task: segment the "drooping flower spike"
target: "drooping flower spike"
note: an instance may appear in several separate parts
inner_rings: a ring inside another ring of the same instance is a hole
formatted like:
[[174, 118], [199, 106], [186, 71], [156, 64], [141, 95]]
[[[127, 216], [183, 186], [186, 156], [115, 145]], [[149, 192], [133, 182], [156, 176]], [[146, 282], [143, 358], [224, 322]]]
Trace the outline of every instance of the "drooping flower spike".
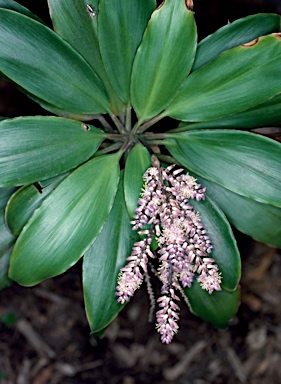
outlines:
[[[145, 183], [132, 224], [133, 230], [137, 230], [142, 239], [135, 243], [131, 255], [127, 258], [128, 264], [120, 271], [116, 293], [118, 302], [123, 303], [128, 302], [140, 286], [148, 269], [149, 259], [158, 259], [158, 270], [157, 274], [162, 284], [161, 292], [162, 296], [157, 301], [161, 309], [156, 314], [156, 328], [160, 335], [163, 343], [169, 343], [178, 329], [179, 307], [176, 303], [180, 299], [174, 292], [182, 287], [191, 287], [195, 274], [199, 275], [197, 279], [203, 289], [211, 293], [215, 290], [220, 291], [221, 277], [217, 266], [210, 256], [213, 248], [211, 241], [201, 221], [200, 216], [189, 203], [190, 198], [199, 201], [205, 198], [206, 189], [196, 182], [196, 179], [188, 174], [183, 174], [183, 169], [176, 169], [174, 164], [165, 169], [161, 167], [157, 159], [153, 156], [153, 166], [144, 173], [143, 178]], [[158, 244], [157, 253], [151, 251], [150, 246], [154, 237]]]

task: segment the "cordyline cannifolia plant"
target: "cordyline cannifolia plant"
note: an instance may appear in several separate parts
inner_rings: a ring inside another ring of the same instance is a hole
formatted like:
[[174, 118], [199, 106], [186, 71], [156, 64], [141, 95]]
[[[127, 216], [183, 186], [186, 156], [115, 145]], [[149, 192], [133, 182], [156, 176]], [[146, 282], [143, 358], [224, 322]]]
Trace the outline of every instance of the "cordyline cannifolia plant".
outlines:
[[43, 280], [63, 273], [83, 257], [83, 285], [87, 317], [93, 333], [100, 333], [117, 315], [145, 279], [153, 300], [152, 274], [158, 277], [160, 284], [155, 304], [156, 327], [164, 343], [170, 343], [179, 326], [179, 299], [187, 303], [193, 313], [221, 328], [225, 328], [237, 309], [239, 301], [240, 257], [231, 226], [260, 241], [275, 247], [281, 247], [281, 144], [254, 132], [254, 128], [281, 124], [281, 49], [280, 16], [273, 14], [258, 14], [234, 21], [198, 43], [192, 3], [186, 0], [165, 0], [158, 8], [155, 0], [53, 0], [48, 1], [53, 30], [28, 10], [12, 0], [0, 0], [0, 73], [48, 111], [51, 115], [2, 119], [0, 123], [0, 195], [1, 223], [0, 238], [1, 288], [14, 281], [25, 286], [31, 286]]

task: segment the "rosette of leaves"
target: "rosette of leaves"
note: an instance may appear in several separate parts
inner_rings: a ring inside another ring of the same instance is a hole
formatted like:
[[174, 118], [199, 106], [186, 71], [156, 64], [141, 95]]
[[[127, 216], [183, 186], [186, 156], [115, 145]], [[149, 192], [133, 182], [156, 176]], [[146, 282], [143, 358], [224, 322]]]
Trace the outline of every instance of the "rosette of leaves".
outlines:
[[210, 295], [195, 282], [192, 287], [184, 290], [193, 313], [221, 328], [225, 327], [236, 312], [239, 302], [240, 259], [231, 224], [257, 240], [276, 247], [281, 247], [281, 144], [271, 139], [251, 132], [253, 128], [281, 124], [281, 50], [280, 17], [274, 14], [258, 14], [230, 23], [197, 44], [196, 24], [189, 0], [167, 0], [157, 7], [156, 0], [93, 0], [89, 3], [83, 0], [48, 0], [53, 29], [25, 8], [11, 0], [0, 0], [0, 73], [49, 112], [50, 116], [21, 117], [0, 120], [0, 211], [1, 223], [0, 238], [1, 288], [13, 280], [25, 286], [31, 286], [43, 280], [63, 273], [83, 257], [83, 282], [86, 310], [92, 332], [100, 332], [116, 317], [122, 306], [116, 302], [115, 290], [118, 271], [123, 267], [137, 237], [130, 225], [143, 183], [142, 176], [151, 163], [150, 156], [153, 152], [163, 163], [176, 163], [198, 178], [203, 187], [207, 187], [207, 200], [192, 203], [199, 212], [214, 247], [212, 255], [222, 274], [222, 291]]

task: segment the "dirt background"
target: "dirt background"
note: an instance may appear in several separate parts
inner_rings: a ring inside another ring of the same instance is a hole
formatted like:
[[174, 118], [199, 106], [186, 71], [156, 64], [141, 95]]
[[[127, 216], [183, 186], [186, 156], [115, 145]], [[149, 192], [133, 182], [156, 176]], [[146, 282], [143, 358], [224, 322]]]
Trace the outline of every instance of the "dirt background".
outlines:
[[[91, 336], [84, 310], [81, 282], [81, 262], [77, 264], [66, 273], [32, 288], [22, 288], [16, 284], [0, 292], [0, 384], [138, 384], [147, 383], [166, 384], [170, 383], [187, 384], [234, 384], [238, 383], [261, 384], [281, 384], [281, 252], [254, 241], [235, 231], [242, 258], [243, 270], [241, 284], [242, 292], [240, 308], [226, 332], [218, 331], [209, 324], [192, 315], [185, 306], [181, 305], [180, 331], [169, 346], [162, 345], [152, 323], [148, 323], [149, 304], [145, 289], [139, 290], [132, 301], [109, 327], [101, 339]], [[276, 12], [281, 14], [281, 1], [224, 1], [198, 0], [194, 3], [200, 39], [231, 20], [258, 12]], [[12, 117], [22, 115], [46, 114], [43, 110], [20, 93], [10, 84], [0, 78], [0, 116]], [[19, 1], [48, 22], [46, 1]]]

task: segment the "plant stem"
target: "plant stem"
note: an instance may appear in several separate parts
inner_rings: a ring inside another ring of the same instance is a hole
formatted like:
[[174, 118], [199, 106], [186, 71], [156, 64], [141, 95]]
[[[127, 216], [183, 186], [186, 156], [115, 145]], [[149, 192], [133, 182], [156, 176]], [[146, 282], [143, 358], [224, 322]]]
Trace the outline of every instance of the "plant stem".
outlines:
[[176, 164], [181, 165], [171, 156], [167, 155], [157, 154], [158, 159], [161, 161], [171, 164]]
[[125, 128], [127, 132], [130, 132], [131, 130], [131, 108], [129, 105], [126, 109], [126, 117]]
[[126, 131], [124, 127], [116, 115], [112, 114], [111, 117], [111, 118], [116, 126], [120, 134], [125, 133]]
[[157, 122], [162, 119], [163, 116], [160, 114], [142, 124], [140, 126], [136, 126], [136, 132], [141, 133], [145, 132], [145, 130], [149, 128], [149, 127], [153, 125]]
[[121, 147], [121, 143], [115, 143], [103, 149], [99, 150], [95, 153], [94, 157], [103, 155], [118, 149]]
[[95, 119], [97, 119], [102, 124], [103, 128], [109, 132], [114, 132], [113, 128], [110, 125], [105, 118], [101, 115], [95, 115]]
[[144, 134], [145, 135], [141, 136], [147, 140], [163, 139], [167, 138], [166, 137], [166, 134], [160, 133], [149, 133], [151, 132]]

